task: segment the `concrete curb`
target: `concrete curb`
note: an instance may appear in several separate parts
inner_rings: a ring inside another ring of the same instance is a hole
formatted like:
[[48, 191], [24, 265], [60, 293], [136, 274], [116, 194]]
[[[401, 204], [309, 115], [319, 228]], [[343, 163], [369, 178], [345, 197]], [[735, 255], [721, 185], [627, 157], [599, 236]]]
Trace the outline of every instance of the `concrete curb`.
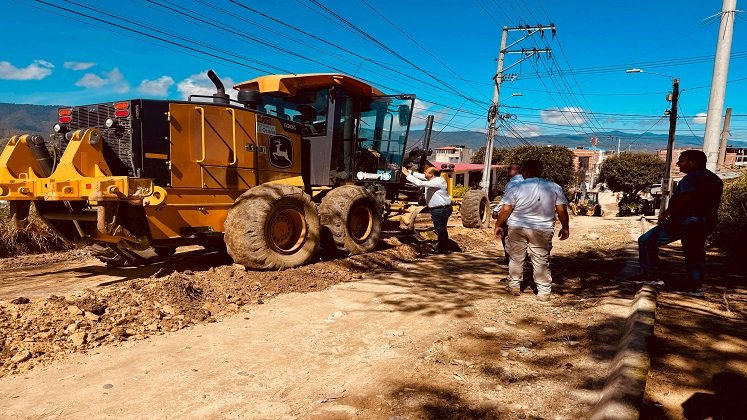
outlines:
[[598, 401], [593, 408], [590, 414], [591, 420], [614, 419], [639, 419], [641, 405], [646, 384], [650, 363], [648, 351], [648, 339], [653, 334], [656, 306], [656, 289], [652, 286], [642, 286], [635, 296], [612, 367]]

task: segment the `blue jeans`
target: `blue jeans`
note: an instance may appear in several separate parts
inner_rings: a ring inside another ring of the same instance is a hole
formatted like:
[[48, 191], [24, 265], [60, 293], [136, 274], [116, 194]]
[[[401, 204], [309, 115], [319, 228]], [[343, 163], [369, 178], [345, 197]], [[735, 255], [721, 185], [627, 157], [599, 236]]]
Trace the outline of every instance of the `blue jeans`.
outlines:
[[432, 221], [434, 226], [434, 233], [436, 233], [438, 238], [437, 245], [437, 249], [440, 251], [446, 251], [448, 248], [448, 240], [449, 242], [447, 227], [447, 222], [453, 211], [451, 205], [446, 207], [430, 209]]
[[642, 274], [657, 274], [659, 266], [658, 251], [660, 247], [681, 239], [685, 259], [686, 279], [684, 286], [688, 289], [697, 289], [701, 288], [704, 276], [705, 258], [705, 243], [708, 235], [714, 228], [713, 224], [699, 217], [691, 217], [676, 221], [664, 221], [639, 237], [638, 241], [639, 247], [639, 261]]

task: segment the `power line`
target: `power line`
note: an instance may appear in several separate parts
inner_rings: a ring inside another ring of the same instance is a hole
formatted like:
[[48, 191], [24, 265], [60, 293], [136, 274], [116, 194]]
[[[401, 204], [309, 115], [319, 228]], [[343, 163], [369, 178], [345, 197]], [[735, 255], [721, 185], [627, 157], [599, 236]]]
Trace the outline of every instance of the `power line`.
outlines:
[[628, 143], [627, 148], [629, 149], [643, 137], [646, 133], [650, 132], [653, 128], [654, 127], [659, 124], [664, 117], [663, 114], [651, 127], [640, 134], [639, 136], [635, 137]]
[[389, 19], [376, 8], [375, 8], [366, 0], [360, 0], [372, 10], [393, 27], [409, 39], [426, 53], [437, 61], [461, 80], [478, 92], [478, 94], [483, 94], [485, 93], [479, 90], [460, 75], [440, 59], [407, 33]]
[[465, 95], [455, 88], [413, 62], [400, 54], [346, 19], [333, 11], [321, 3], [317, 0], [308, 0], [349, 27], [357, 31], [368, 39], [373, 43], [396, 57], [412, 66], [448, 89], [453, 93], [478, 105], [487, 105], [487, 103]]
[[[441, 90], [440, 86], [431, 83], [398, 70], [388, 65], [381, 63], [376, 60], [371, 60], [367, 57], [325, 39], [317, 36], [296, 26], [289, 24], [249, 6], [240, 3], [235, 0], [228, 0], [232, 3], [246, 10], [256, 14], [277, 24], [302, 34], [322, 43], [337, 49], [365, 61], [366, 62], [383, 68], [404, 77], [407, 80], [413, 80], [422, 83], [426, 85]], [[243, 17], [222, 9], [218, 9], [241, 20], [248, 21]], [[367, 69], [368, 71], [391, 80], [392, 79], [381, 73], [372, 71], [371, 69]], [[196, 0], [202, 4], [210, 5], [202, 0]], [[409, 84], [399, 79], [399, 83], [409, 85]], [[310, 9], [318, 14], [322, 14], [314, 9]], [[327, 19], [331, 19], [325, 15], [321, 15]]]
[[244, 66], [264, 73], [266, 70], [244, 63], [198, 49], [178, 42], [172, 41], [156, 35], [150, 34], [112, 22], [91, 15], [80, 11], [75, 11], [62, 6], [56, 5], [43, 0], [33, 0], [47, 6], [62, 10], [76, 15], [80, 15], [104, 24], [111, 25], [121, 29], [154, 39], [195, 52], [228, 62]]

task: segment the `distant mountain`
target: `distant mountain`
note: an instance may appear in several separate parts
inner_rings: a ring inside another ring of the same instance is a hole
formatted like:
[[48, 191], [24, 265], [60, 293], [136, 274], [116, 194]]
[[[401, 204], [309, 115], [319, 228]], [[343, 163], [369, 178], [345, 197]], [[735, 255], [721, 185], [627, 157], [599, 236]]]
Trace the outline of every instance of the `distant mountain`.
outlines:
[[[57, 120], [57, 110], [60, 106], [52, 106], [0, 103], [0, 139], [19, 134], [36, 134], [47, 135], [52, 131], [52, 127]], [[638, 150], [653, 151], [666, 148], [667, 140], [667, 134], [644, 133], [639, 135], [616, 131], [594, 134], [600, 141], [597, 148], [608, 150], [617, 150], [617, 138], [620, 138], [621, 149], [625, 150], [630, 146], [631, 150]], [[583, 147], [591, 147], [590, 136], [586, 136], [574, 134], [561, 134], [557, 135], [545, 135], [523, 139], [497, 137], [495, 147], [509, 147], [525, 144], [524, 140], [535, 145], [562, 145], [570, 148]], [[449, 132], [435, 132], [432, 137], [432, 147], [451, 145], [464, 145], [476, 150], [485, 145], [485, 134], [469, 131], [451, 131]], [[686, 135], [681, 132], [676, 137], [675, 144], [677, 148], [702, 146], [702, 137]], [[423, 136], [423, 130], [415, 130], [410, 133], [410, 145], [420, 141]], [[747, 147], [747, 142], [730, 141], [729, 143], [739, 147]]]
[[58, 106], [50, 106], [19, 104], [0, 103], [0, 138], [6, 138], [11, 136], [21, 134], [38, 134], [45, 135], [52, 132], [52, 127], [57, 121], [57, 112]]
[[[619, 137], [621, 150], [643, 151], [653, 151], [666, 148], [668, 135], [650, 133], [634, 134], [617, 131], [606, 132], [593, 134], [599, 139], [597, 148], [607, 150], [617, 150], [617, 140]], [[495, 141], [495, 147], [511, 147], [529, 143], [535, 145], [559, 145], [571, 148], [583, 147], [591, 148], [591, 136], [572, 134], [560, 134], [556, 135], [544, 135], [533, 137], [526, 137], [522, 140], [517, 138], [498, 136]], [[486, 141], [486, 135], [482, 133], [469, 131], [456, 131], [452, 132], [434, 132], [431, 139], [431, 148], [449, 145], [462, 145], [476, 150], [484, 146]], [[678, 133], [675, 138], [675, 148], [697, 148], [702, 147], [703, 137]], [[422, 141], [423, 130], [413, 130], [410, 135], [410, 145]], [[747, 147], [747, 142], [735, 141], [729, 141], [729, 145], [740, 147]]]

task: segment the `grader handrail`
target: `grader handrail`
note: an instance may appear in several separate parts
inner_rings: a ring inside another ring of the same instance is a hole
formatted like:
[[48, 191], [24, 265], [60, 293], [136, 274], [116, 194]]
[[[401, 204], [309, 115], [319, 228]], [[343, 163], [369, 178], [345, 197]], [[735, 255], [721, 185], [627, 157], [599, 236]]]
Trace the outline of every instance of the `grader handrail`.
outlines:
[[231, 108], [226, 108], [226, 110], [230, 112], [232, 116], [232, 146], [233, 160], [228, 165], [234, 165], [238, 162], [237, 146], [236, 125], [236, 121], [235, 110]]
[[203, 107], [195, 107], [195, 110], [200, 112], [201, 118], [201, 159], [197, 159], [197, 163], [201, 163], [205, 161], [206, 157], [206, 153], [205, 130], [205, 111]]

